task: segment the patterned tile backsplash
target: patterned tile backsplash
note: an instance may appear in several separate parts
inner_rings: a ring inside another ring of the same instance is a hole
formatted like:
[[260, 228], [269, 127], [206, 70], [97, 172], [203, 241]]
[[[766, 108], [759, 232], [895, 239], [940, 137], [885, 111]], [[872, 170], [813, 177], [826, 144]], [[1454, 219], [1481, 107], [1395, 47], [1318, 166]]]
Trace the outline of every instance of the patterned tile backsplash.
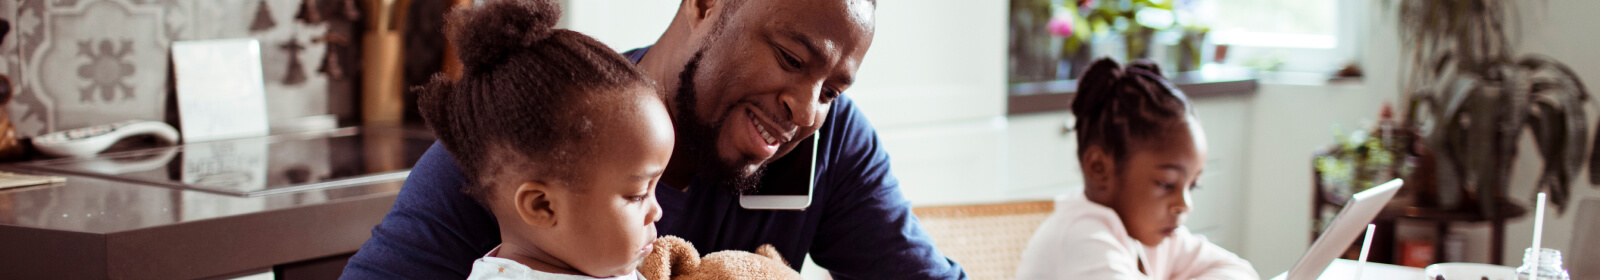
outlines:
[[328, 29], [328, 22], [309, 24], [296, 19], [303, 0], [2, 0], [0, 4], [0, 17], [12, 22], [12, 33], [0, 47], [0, 72], [10, 76], [17, 88], [13, 101], [6, 108], [21, 135], [30, 136], [49, 132], [134, 119], [164, 120], [171, 93], [169, 50], [172, 41], [248, 37], [260, 40], [270, 121], [284, 120], [303, 116], [328, 114], [329, 78], [318, 70], [328, 49], [321, 39]]

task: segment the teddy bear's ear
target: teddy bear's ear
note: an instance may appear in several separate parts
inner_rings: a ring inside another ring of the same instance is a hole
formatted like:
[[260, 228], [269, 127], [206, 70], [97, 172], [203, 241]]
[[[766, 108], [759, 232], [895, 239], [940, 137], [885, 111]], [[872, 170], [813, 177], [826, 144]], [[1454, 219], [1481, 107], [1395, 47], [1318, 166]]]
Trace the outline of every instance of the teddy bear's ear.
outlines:
[[678, 276], [683, 275], [699, 266], [700, 256], [691, 243], [676, 236], [664, 236], [659, 238], [653, 243], [655, 247], [651, 254], [646, 257], [642, 262], [639, 269], [641, 276], [651, 280], [666, 280]]
[[759, 255], [774, 259], [782, 263], [786, 266], [790, 265], [777, 251], [774, 246], [768, 244], [764, 244], [757, 248], [758, 249], [754, 252]]
[[669, 262], [671, 254], [667, 247], [671, 245], [665, 243], [663, 238], [656, 240], [653, 244], [654, 248], [652, 252], [643, 259], [638, 270], [641, 277], [650, 280], [665, 280], [669, 279], [671, 266]]

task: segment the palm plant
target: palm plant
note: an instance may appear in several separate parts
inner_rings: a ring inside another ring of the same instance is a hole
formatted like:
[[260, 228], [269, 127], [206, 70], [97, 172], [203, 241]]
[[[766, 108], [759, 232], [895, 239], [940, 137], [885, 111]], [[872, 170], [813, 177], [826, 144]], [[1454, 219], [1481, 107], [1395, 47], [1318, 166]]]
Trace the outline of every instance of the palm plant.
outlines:
[[[1530, 130], [1544, 164], [1536, 190], [1548, 192], [1555, 209], [1560, 213], [1568, 203], [1571, 185], [1585, 163], [1585, 146], [1589, 144], [1585, 109], [1590, 98], [1587, 88], [1570, 67], [1547, 56], [1516, 53], [1508, 36], [1508, 23], [1515, 23], [1517, 0], [1389, 0], [1387, 7], [1398, 10], [1400, 31], [1410, 70], [1403, 89], [1409, 102], [1405, 123], [1418, 129], [1435, 158], [1438, 202], [1446, 208], [1454, 208], [1475, 201], [1485, 217], [1501, 219], [1499, 206], [1506, 197], [1510, 184], [1510, 172], [1523, 129]], [[1600, 184], [1600, 165], [1590, 163], [1591, 184]], [[1600, 160], [1600, 155], [1591, 155], [1587, 162]]]

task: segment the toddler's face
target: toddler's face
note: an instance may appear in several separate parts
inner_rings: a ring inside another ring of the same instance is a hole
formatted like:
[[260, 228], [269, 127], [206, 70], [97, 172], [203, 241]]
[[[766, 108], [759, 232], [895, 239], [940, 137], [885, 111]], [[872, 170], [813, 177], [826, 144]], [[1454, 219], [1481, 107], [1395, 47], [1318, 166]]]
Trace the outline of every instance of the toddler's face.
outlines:
[[1162, 138], [1130, 147], [1130, 155], [1123, 165], [1124, 169], [1111, 207], [1115, 210], [1131, 236], [1147, 246], [1155, 246], [1181, 226], [1192, 206], [1190, 196], [1204, 166], [1206, 155], [1206, 144], [1203, 131], [1197, 121], [1191, 118], [1186, 125], [1176, 125], [1163, 134]]
[[579, 145], [594, 145], [588, 166], [574, 166], [573, 171], [582, 179], [564, 189], [570, 190], [551, 202], [557, 221], [547, 241], [538, 245], [579, 272], [598, 277], [608, 277], [632, 273], [643, 259], [653, 248], [652, 244], [657, 235], [654, 224], [663, 215], [654, 193], [658, 181], [671, 156], [674, 142], [673, 126], [662, 102], [652, 94], [638, 94], [631, 105], [612, 107], [622, 112], [601, 112], [620, 115], [612, 120], [594, 119], [594, 142]]

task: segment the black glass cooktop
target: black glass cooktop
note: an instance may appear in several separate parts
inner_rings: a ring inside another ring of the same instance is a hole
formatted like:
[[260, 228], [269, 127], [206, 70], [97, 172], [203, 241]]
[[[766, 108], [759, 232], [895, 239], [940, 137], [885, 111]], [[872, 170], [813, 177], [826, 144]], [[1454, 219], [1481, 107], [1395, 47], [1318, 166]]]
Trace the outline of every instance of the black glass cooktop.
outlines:
[[344, 128], [327, 131], [184, 144], [176, 146], [101, 154], [93, 158], [67, 158], [21, 163], [15, 166], [41, 171], [94, 177], [125, 182], [240, 196], [256, 196], [402, 180], [406, 177], [414, 164], [435, 140], [426, 132], [393, 128]]

